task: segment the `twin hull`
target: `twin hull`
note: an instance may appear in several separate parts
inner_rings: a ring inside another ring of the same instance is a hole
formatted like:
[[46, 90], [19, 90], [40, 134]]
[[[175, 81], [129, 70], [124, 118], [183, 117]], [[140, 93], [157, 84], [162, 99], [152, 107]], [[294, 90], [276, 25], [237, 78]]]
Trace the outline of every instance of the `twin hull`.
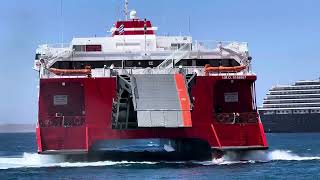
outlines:
[[[255, 76], [246, 76], [242, 79], [237, 79], [223, 78], [223, 76], [197, 76], [195, 85], [192, 88], [190, 96], [193, 100], [193, 107], [191, 113], [192, 126], [188, 127], [166, 128], [158, 127], [127, 129], [112, 129], [112, 110], [113, 102], [117, 94], [117, 81], [115, 77], [103, 78], [62, 78], [40, 79], [39, 106], [38, 124], [36, 130], [38, 149], [38, 153], [85, 153], [90, 152], [95, 143], [103, 141], [126, 139], [149, 139], [153, 138], [168, 139], [197, 139], [206, 142], [211, 149], [222, 150], [229, 149], [236, 150], [267, 149], [267, 144], [263, 128], [256, 109], [253, 104], [254, 100], [254, 86]], [[225, 93], [237, 92], [236, 102], [226, 102]]]

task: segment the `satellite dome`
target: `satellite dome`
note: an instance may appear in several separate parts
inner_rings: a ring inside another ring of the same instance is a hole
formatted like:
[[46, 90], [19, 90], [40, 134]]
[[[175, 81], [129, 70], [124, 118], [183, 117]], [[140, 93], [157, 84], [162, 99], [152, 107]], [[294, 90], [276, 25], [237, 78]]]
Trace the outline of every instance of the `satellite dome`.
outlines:
[[134, 10], [133, 9], [130, 13], [130, 19], [137, 19], [137, 12]]

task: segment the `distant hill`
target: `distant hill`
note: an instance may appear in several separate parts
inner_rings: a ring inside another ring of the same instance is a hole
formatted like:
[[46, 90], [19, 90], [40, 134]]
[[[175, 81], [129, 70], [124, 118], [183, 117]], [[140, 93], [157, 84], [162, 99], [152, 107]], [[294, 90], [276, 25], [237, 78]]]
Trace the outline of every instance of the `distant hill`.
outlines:
[[35, 132], [36, 125], [34, 124], [0, 124], [0, 133], [20, 133], [31, 132]]

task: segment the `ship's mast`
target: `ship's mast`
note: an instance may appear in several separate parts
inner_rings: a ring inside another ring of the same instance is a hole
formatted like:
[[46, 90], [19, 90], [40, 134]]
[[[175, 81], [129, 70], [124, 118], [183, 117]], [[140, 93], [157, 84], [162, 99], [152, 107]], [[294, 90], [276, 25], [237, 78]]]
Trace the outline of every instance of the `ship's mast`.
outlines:
[[125, 6], [124, 10], [125, 16], [125, 20], [128, 20], [129, 13], [128, 6], [129, 3], [128, 0], [125, 0]]

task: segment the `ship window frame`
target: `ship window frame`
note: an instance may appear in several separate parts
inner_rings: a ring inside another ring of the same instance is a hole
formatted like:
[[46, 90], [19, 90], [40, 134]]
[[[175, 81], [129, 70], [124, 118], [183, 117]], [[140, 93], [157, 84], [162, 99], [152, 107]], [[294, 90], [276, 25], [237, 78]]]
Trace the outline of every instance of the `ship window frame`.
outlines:
[[86, 45], [73, 45], [73, 47], [72, 47], [75, 52], [85, 52], [86, 51], [85, 46]]
[[72, 46], [72, 47], [75, 52], [101, 52], [102, 50], [102, 45], [100, 44], [93, 44], [79, 45], [76, 44]]
[[101, 52], [102, 50], [102, 45], [100, 44], [89, 44], [85, 45], [85, 51], [88, 52]]
[[35, 58], [35, 60], [39, 60], [41, 55], [40, 53], [36, 53]]

